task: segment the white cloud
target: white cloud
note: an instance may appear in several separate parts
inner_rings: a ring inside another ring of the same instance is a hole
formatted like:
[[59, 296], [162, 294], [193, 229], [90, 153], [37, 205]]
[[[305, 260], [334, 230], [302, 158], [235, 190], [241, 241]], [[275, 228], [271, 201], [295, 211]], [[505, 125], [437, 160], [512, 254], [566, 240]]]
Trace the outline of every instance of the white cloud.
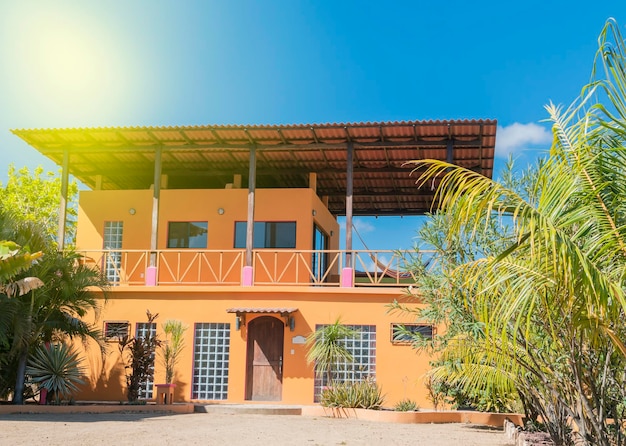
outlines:
[[542, 126], [535, 123], [529, 123], [525, 124], [519, 123], [514, 123], [507, 126], [498, 126], [496, 141], [496, 157], [506, 157], [510, 154], [533, 148], [543, 148], [547, 149], [552, 140], [552, 135], [549, 130]]
[[[375, 230], [375, 226], [363, 219], [356, 217], [353, 220], [353, 226], [355, 227], [359, 234], [363, 235], [363, 234], [372, 232]], [[340, 228], [345, 231], [346, 226], [345, 223], [345, 218], [339, 222]]]
[[359, 218], [356, 218], [353, 220], [353, 224], [358, 232], [361, 234], [369, 233], [374, 231], [375, 230], [375, 226], [368, 222], [364, 220]]

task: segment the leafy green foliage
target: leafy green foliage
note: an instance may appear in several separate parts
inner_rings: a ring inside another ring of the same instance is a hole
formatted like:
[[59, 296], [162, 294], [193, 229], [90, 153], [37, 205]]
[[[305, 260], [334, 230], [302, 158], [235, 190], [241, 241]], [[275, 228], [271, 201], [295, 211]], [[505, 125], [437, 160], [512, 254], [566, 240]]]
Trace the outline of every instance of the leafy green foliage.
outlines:
[[165, 339], [161, 344], [160, 352], [162, 361], [165, 368], [166, 376], [166, 383], [171, 384], [175, 374], [175, 367], [180, 360], [180, 356], [184, 347], [184, 334], [187, 328], [181, 321], [175, 320], [166, 320], [162, 327], [165, 335]]
[[[140, 389], [143, 384], [154, 376], [154, 362], [156, 349], [161, 346], [161, 342], [157, 336], [148, 331], [145, 336], [125, 337], [119, 341], [119, 349], [124, 365], [127, 388], [127, 397], [129, 402], [134, 403], [139, 399]], [[149, 325], [158, 318], [158, 314], [152, 314], [148, 309], [146, 313]]]
[[29, 352], [39, 345], [54, 340], [61, 340], [66, 337], [77, 337], [83, 340], [100, 338], [100, 332], [83, 320], [89, 311], [98, 312], [101, 301], [90, 287], [106, 288], [106, 281], [99, 271], [80, 264], [78, 256], [70, 252], [59, 253], [56, 246], [38, 225], [25, 219], [14, 209], [3, 208], [8, 203], [0, 202], [0, 240], [11, 240], [24, 248], [24, 252], [41, 252], [41, 256], [27, 268], [12, 277], [10, 282], [4, 285], [0, 291], [0, 372], [0, 395], [14, 394], [13, 403], [23, 404], [25, 373]]
[[322, 390], [320, 404], [325, 407], [344, 408], [354, 408], [373, 409], [377, 410], [381, 408], [385, 399], [381, 389], [374, 380], [368, 379], [356, 382], [343, 382], [328, 386]]
[[[460, 265], [503, 250], [511, 240], [510, 228], [497, 219], [485, 216], [485, 229], [475, 234], [471, 227], [466, 226], [456, 231], [451, 231], [453, 208], [446, 213], [438, 212], [430, 216], [419, 230], [417, 238], [424, 251], [416, 251], [412, 257], [406, 259], [409, 268], [416, 273], [416, 285], [406, 296], [409, 302], [418, 300], [426, 305], [418, 307], [395, 301], [388, 310], [412, 314], [416, 321], [446, 328], [438, 331], [429, 339], [408, 331], [402, 331], [402, 335], [411, 337], [413, 347], [428, 354], [439, 353], [431, 364], [433, 368], [427, 382], [429, 397], [436, 409], [444, 405], [455, 407], [470, 406], [479, 410], [510, 412], [516, 397], [516, 388], [500, 370], [487, 363], [479, 364], [485, 372], [479, 375], [483, 380], [477, 388], [470, 388], [457, 381], [456, 376], [466, 365], [464, 361], [452, 354], [443, 354], [462, 338], [462, 345], [482, 344], [484, 337], [484, 323], [475, 317], [471, 304], [465, 297], [472, 292], [464, 282], [464, 278], [456, 276], [455, 272]], [[513, 170], [513, 165], [509, 162], [508, 169]]]
[[537, 166], [532, 183], [522, 190], [488, 179], [474, 172], [434, 160], [415, 161], [423, 185], [435, 177], [441, 179], [436, 199], [450, 219], [447, 238], [469, 230], [471, 244], [481, 247], [480, 236], [488, 231], [492, 218], [510, 220], [513, 234], [504, 248], [459, 264], [450, 274], [450, 282], [460, 284], [465, 291], [464, 304], [471, 317], [483, 326], [480, 337], [463, 335], [453, 337], [441, 356], [449, 365], [445, 379], [465, 391], [475, 392], [515, 385], [530, 420], [541, 420], [556, 444], [609, 445], [626, 445], [622, 405], [626, 398], [626, 328], [623, 323], [626, 313], [626, 201], [626, 129], [623, 118], [626, 114], [626, 44], [616, 24], [610, 20], [601, 34], [593, 81], [583, 89], [581, 98], [566, 110], [552, 105], [547, 108], [553, 128], [554, 138], [549, 157]]
[[[19, 212], [20, 219], [42, 226], [47, 237], [54, 243], [57, 236], [58, 221], [61, 191], [61, 178], [53, 172], [47, 172], [40, 166], [31, 172], [26, 166], [18, 170], [11, 164], [8, 173], [8, 180], [4, 188], [0, 183], [0, 202], [4, 208], [13, 209]], [[68, 202], [66, 230], [66, 246], [73, 246], [75, 236], [77, 212], [76, 199], [78, 192], [78, 187], [75, 181], [71, 181], [68, 185]]]
[[393, 407], [395, 411], [405, 412], [412, 411], [416, 411], [420, 410], [418, 405], [415, 401], [408, 399], [404, 399], [400, 401]]
[[85, 384], [81, 377], [84, 371], [81, 366], [81, 360], [77, 352], [72, 350], [68, 345], [61, 343], [55, 343], [48, 346], [39, 346], [30, 358], [26, 370], [32, 382], [37, 384], [42, 388], [46, 389], [53, 395], [58, 405], [63, 398], [69, 398], [71, 394], [78, 391], [78, 385]]
[[316, 372], [320, 375], [326, 373], [328, 385], [332, 385], [333, 381], [333, 368], [341, 361], [351, 362], [353, 360], [352, 356], [342, 341], [356, 336], [356, 332], [348, 326], [342, 324], [339, 318], [332, 324], [322, 326], [307, 337], [306, 344], [308, 349], [306, 357], [309, 364], [314, 363]]
[[12, 278], [16, 275], [30, 267], [35, 260], [41, 256], [41, 253], [31, 254], [27, 252], [21, 252], [21, 247], [14, 242], [5, 240], [0, 242], [0, 283], [4, 283]]

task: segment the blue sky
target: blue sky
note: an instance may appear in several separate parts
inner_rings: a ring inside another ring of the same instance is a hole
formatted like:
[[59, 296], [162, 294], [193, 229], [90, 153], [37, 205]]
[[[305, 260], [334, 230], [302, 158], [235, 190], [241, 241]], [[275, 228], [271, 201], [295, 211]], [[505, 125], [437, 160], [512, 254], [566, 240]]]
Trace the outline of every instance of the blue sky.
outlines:
[[[626, 2], [617, 1], [591, 3], [575, 1], [474, 2], [460, 1], [283, 1], [162, 1], [35, 1], [0, 1], [0, 180], [5, 181], [8, 165], [57, 168], [8, 131], [12, 128], [216, 124], [271, 124], [477, 118], [498, 120], [497, 167], [511, 154], [524, 166], [548, 146], [550, 138], [544, 107], [549, 101], [569, 105], [589, 78], [599, 33], [608, 17], [616, 17], [623, 30], [626, 23]], [[418, 223], [414, 218], [356, 219], [369, 249], [411, 248]]]

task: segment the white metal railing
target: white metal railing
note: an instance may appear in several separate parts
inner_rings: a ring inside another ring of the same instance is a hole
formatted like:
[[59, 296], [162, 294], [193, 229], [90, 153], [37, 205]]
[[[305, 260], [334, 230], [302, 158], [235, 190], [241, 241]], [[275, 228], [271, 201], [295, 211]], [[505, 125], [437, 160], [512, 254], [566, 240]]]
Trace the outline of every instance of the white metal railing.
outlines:
[[[410, 253], [388, 250], [304, 250], [282, 249], [258, 249], [253, 251], [254, 285], [297, 285], [339, 287], [342, 272], [351, 256], [352, 280], [355, 286], [408, 286], [416, 280], [416, 274], [407, 264]], [[83, 264], [91, 265], [105, 271], [112, 285], [146, 285], [146, 274], [151, 262], [156, 268], [156, 285], [217, 285], [236, 286], [241, 285], [242, 271], [245, 264], [245, 249], [220, 250], [168, 249], [155, 251], [145, 250], [79, 250]]]

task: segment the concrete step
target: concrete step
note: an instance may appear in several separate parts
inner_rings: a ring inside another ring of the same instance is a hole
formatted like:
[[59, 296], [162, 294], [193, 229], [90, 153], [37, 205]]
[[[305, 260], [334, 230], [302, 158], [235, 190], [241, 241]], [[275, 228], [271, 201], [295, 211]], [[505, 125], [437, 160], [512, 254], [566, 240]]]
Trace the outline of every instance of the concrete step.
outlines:
[[202, 404], [196, 403], [194, 406], [194, 413], [209, 413], [232, 414], [249, 414], [272, 415], [302, 415], [302, 406], [296, 406], [269, 404]]

